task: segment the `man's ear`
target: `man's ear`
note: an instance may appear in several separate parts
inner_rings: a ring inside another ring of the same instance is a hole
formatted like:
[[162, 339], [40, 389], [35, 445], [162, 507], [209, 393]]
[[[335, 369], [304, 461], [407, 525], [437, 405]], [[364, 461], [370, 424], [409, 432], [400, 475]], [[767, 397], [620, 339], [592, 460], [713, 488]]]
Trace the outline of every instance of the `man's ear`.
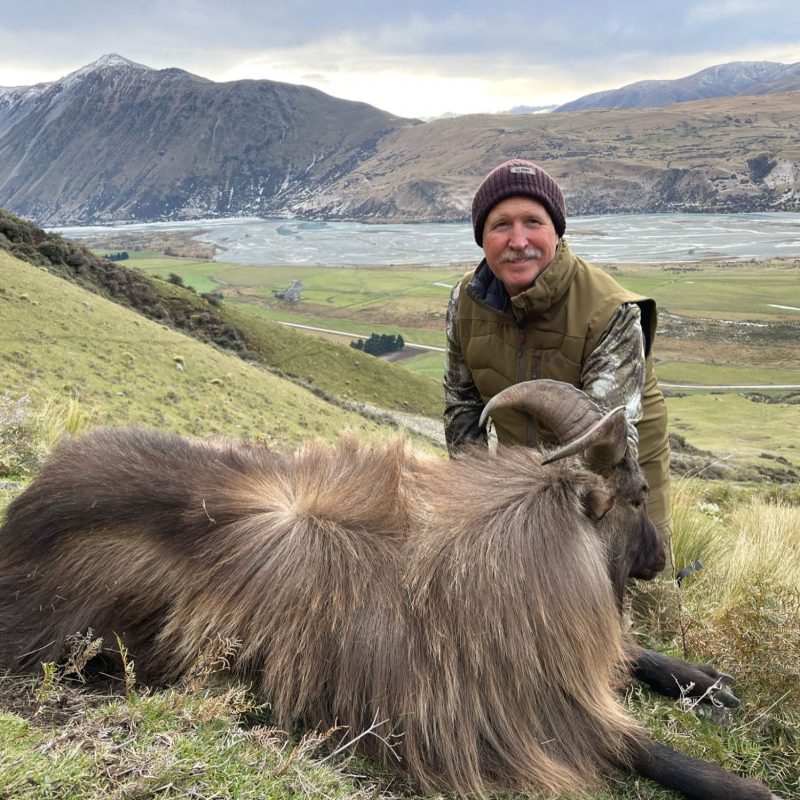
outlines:
[[584, 498], [583, 503], [585, 512], [593, 522], [598, 522], [615, 506], [615, 500], [613, 496], [605, 491], [593, 489], [588, 492]]

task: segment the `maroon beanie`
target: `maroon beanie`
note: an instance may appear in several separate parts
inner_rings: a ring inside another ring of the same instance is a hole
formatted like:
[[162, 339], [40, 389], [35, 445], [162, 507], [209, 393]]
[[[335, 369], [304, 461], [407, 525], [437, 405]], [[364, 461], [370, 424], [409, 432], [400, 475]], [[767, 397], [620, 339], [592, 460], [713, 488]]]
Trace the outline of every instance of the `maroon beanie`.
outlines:
[[520, 159], [512, 159], [493, 169], [483, 181], [476, 192], [472, 206], [472, 221], [475, 239], [478, 245], [482, 247], [483, 230], [486, 219], [493, 208], [500, 202], [510, 197], [517, 196], [529, 197], [541, 203], [546, 209], [551, 218], [558, 236], [563, 236], [565, 229], [565, 203], [561, 190], [555, 181], [549, 174], [532, 162]]

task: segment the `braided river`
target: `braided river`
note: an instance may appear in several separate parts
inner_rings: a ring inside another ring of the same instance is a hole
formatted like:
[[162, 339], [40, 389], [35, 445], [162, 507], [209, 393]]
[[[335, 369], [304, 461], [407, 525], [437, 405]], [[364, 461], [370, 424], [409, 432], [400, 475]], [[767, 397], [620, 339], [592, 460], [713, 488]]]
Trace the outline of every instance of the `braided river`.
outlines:
[[[442, 265], [476, 262], [481, 256], [468, 223], [384, 224], [310, 221], [291, 219], [237, 218], [61, 228], [56, 232], [73, 239], [119, 232], [196, 231], [195, 239], [218, 246], [216, 260], [244, 264], [278, 265], [283, 264], [338, 266]], [[671, 213], [574, 217], [567, 219], [566, 238], [577, 255], [601, 263], [688, 263], [707, 260], [723, 261], [777, 258], [800, 258], [800, 213], [705, 214]]]

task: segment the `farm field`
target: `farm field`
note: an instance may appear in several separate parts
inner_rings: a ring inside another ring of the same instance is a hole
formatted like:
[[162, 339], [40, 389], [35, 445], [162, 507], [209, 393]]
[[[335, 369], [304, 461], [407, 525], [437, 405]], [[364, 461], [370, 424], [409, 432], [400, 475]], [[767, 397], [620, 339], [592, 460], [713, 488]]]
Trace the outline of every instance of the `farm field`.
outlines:
[[[173, 272], [198, 291], [220, 291], [223, 295], [258, 305], [271, 318], [308, 324], [314, 319], [345, 320], [354, 324], [376, 322], [438, 334], [438, 344], [444, 344], [439, 322], [444, 314], [450, 287], [474, 264], [461, 267], [376, 267], [244, 266], [230, 263], [165, 257], [151, 252], [134, 252], [126, 263], [163, 279]], [[628, 289], [656, 298], [662, 316], [685, 318], [692, 322], [719, 321], [729, 325], [742, 324], [743, 328], [772, 324], [800, 327], [800, 261], [787, 261], [684, 265], [608, 266], [608, 271]], [[273, 293], [287, 287], [295, 279], [303, 283], [301, 304], [292, 304], [276, 300]]]
[[[675, 429], [697, 447], [757, 460], [762, 451], [777, 454], [800, 467], [800, 406], [796, 403], [755, 403], [735, 391], [723, 401], [718, 389], [683, 389], [687, 386], [800, 386], [800, 261], [788, 261], [682, 265], [608, 266], [608, 270], [628, 289], [654, 297], [658, 303], [660, 324], [655, 348], [656, 370], [661, 381], [670, 385], [668, 402]], [[259, 267], [160, 256], [152, 252], [133, 252], [128, 264], [164, 278], [173, 272], [199, 291], [219, 291], [228, 301], [270, 320], [344, 332], [340, 335], [317, 333], [346, 345], [355, 336], [366, 337], [373, 333], [401, 334], [406, 341], [437, 348], [444, 347], [444, 319], [450, 288], [468, 268], [405, 267], [399, 268], [263, 266]], [[443, 352], [415, 350], [414, 355], [398, 360], [399, 367], [439, 380], [443, 370]], [[276, 299], [273, 292], [286, 288], [295, 279], [303, 282], [301, 303], [289, 303]]]

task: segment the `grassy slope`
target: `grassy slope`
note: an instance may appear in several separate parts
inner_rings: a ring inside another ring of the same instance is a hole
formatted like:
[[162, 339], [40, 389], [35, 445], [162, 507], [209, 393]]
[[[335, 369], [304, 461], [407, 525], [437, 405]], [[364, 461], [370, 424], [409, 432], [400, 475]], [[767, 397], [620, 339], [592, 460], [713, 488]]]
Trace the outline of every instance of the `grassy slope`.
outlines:
[[[379, 359], [360, 357], [354, 350], [328, 343], [318, 347], [307, 334], [250, 316], [243, 316], [223, 304], [213, 303], [186, 288], [163, 281], [120, 263], [113, 263], [95, 255], [85, 247], [45, 232], [33, 224], [0, 209], [0, 249], [36, 266], [40, 266], [67, 280], [136, 310], [148, 317], [190, 334], [195, 338], [233, 350], [266, 367], [300, 378], [320, 393], [332, 397], [354, 397], [354, 386], [372, 403], [378, 406], [432, 416], [440, 416], [443, 399], [439, 382], [420, 376], [411, 377]], [[238, 329], [239, 322], [246, 325], [247, 332]]]
[[377, 426], [356, 414], [327, 403], [308, 391], [233, 355], [203, 344], [0, 252], [0, 357], [2, 361], [2, 392], [14, 396], [29, 394], [36, 403], [54, 397], [77, 398], [86, 409], [95, 409], [97, 422], [118, 424], [137, 423], [195, 434], [224, 433], [273, 439], [293, 443], [314, 435], [331, 438], [344, 428], [377, 431]]

